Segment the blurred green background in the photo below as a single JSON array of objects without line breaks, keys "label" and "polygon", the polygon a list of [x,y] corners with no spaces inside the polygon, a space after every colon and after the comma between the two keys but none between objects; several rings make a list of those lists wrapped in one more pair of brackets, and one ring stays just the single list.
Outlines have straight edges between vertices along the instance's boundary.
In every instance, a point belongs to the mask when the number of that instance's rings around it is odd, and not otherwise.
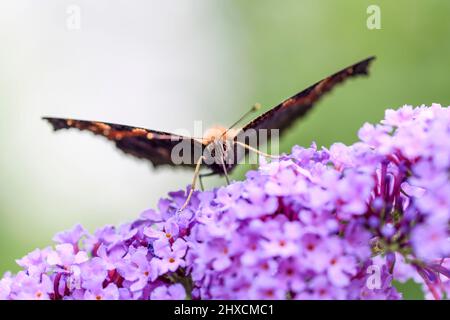
[{"label": "blurred green background", "polygon": [[[384,110],[407,104],[417,105],[434,103],[449,104],[450,2],[443,0],[348,0],[344,1],[326,0],[167,1],[121,0],[76,1],[44,0],[0,1],[0,140],[2,148],[0,172],[0,272],[18,269],[13,261],[34,248],[49,245],[53,234],[79,222],[92,231],[102,224],[117,224],[134,218],[145,208],[155,206],[157,199],[188,184],[192,174],[176,170],[153,170],[146,164],[124,156],[107,143],[78,132],[52,133],[48,125],[39,119],[43,115],[70,117],[117,122],[168,131],[183,128],[192,130],[194,120],[202,120],[206,126],[217,123],[230,124],[255,102],[261,102],[265,110],[316,81],[367,56],[377,55],[370,78],[351,81],[327,96],[311,114],[281,139],[281,151],[289,151],[293,144],[308,145],[313,141],[325,147],[336,141],[355,142],[357,129],[366,121],[377,122],[382,118]],[[381,10],[381,29],[369,30],[366,25],[368,5],[378,5]],[[66,24],[72,12],[67,11],[71,4],[80,9],[81,28],[73,30]],[[406,285],[406,298],[419,298],[417,290]],[[242,166],[233,175],[240,180],[248,167]],[[205,183],[210,187],[224,183],[219,179],[210,179]]]}]

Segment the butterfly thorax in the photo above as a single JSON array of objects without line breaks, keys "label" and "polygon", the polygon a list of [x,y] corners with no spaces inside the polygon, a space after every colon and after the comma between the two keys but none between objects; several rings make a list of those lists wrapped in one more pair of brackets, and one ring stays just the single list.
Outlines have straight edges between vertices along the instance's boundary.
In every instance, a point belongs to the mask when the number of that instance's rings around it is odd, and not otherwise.
[{"label": "butterfly thorax", "polygon": [[203,143],[205,144],[209,144],[219,140],[232,141],[237,134],[239,130],[235,129],[229,129],[222,126],[216,126],[209,128],[205,133],[203,137]]},{"label": "butterfly thorax", "polygon": [[229,151],[231,150],[235,136],[236,136],[239,130],[233,129],[228,129],[224,127],[220,126],[214,126],[206,131],[203,137],[203,143],[206,147],[206,151],[204,154],[205,158],[205,162],[210,164],[214,163],[218,165],[226,164],[230,164],[232,156]]}]

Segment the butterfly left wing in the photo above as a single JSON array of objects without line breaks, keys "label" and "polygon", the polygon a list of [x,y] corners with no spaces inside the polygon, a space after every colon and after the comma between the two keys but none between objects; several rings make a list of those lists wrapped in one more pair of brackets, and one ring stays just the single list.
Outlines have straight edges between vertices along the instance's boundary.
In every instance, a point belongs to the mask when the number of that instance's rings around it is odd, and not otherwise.
[{"label": "butterfly left wing", "polygon": [[[124,152],[138,158],[148,160],[156,167],[164,165],[190,167],[195,167],[196,160],[195,155],[201,155],[204,147],[202,143],[194,139],[169,133],[141,128],[103,122],[88,121],[58,118],[43,117],[43,119],[48,121],[53,127],[55,131],[57,130],[74,128],[79,130],[92,132],[93,134],[102,136],[115,143],[116,147]],[[185,143],[186,151],[191,151],[191,159],[180,164],[174,162],[172,158],[172,149],[180,143]]]}]

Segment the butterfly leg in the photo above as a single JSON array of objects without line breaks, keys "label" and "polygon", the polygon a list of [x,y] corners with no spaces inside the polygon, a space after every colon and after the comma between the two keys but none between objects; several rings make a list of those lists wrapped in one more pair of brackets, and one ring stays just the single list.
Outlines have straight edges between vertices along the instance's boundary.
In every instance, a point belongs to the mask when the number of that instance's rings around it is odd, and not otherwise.
[{"label": "butterfly leg", "polygon": [[196,166],[193,179],[190,190],[189,192],[186,200],[182,207],[179,210],[179,212],[183,211],[187,206],[189,203],[195,189],[196,185],[197,179],[199,176],[200,169],[203,159],[204,161],[204,156],[201,156],[198,160]]},{"label": "butterfly leg", "polygon": [[204,185],[202,179],[203,175],[201,174],[199,174],[199,183],[201,191],[204,191]]},{"label": "butterfly leg", "polygon": [[221,165],[223,169],[223,173],[224,173],[227,185],[231,184],[230,183],[230,180],[228,174],[225,162],[226,162],[225,157],[226,154],[223,146],[221,142],[218,146],[219,146],[219,150],[221,158]]},{"label": "butterfly leg", "polygon": [[199,183],[202,191],[204,191],[204,186],[202,180],[202,178],[216,175],[218,174],[215,172],[209,172],[207,173],[199,174]]},{"label": "butterfly leg", "polygon": [[230,181],[226,167],[226,166],[223,162],[222,164],[223,170],[225,177],[227,185],[231,184],[230,183]]},{"label": "butterfly leg", "polygon": [[246,144],[239,141],[235,141],[236,144],[241,146],[249,150],[266,157],[273,158],[277,159],[281,157],[278,155],[273,155],[265,153],[261,151]]}]

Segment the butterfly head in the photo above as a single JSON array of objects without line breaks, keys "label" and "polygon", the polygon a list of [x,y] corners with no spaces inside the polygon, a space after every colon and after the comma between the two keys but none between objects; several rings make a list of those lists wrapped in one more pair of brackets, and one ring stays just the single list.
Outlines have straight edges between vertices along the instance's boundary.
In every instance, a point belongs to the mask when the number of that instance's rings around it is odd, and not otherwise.
[{"label": "butterfly head", "polygon": [[222,126],[214,126],[206,131],[203,137],[204,143],[208,144],[220,141],[220,140],[224,141],[228,141],[233,140],[239,131],[238,129],[229,129]]}]

